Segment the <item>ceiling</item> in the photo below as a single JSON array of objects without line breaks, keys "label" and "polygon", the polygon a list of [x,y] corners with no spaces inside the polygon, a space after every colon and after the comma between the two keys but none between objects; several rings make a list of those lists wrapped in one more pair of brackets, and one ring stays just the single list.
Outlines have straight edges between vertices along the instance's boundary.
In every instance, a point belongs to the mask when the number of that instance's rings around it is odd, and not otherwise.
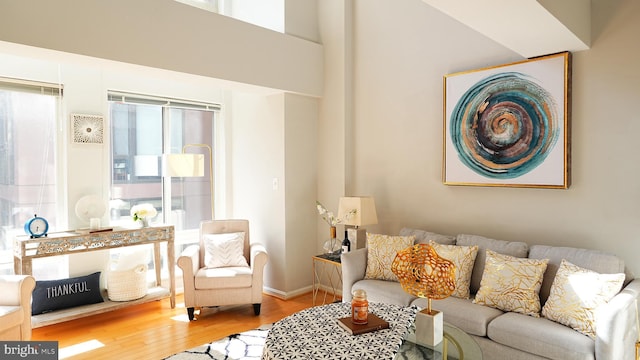
[{"label": "ceiling", "polygon": [[519,54],[527,58],[565,51],[579,51],[589,49],[591,42],[591,0],[454,0],[422,0],[426,3]]}]

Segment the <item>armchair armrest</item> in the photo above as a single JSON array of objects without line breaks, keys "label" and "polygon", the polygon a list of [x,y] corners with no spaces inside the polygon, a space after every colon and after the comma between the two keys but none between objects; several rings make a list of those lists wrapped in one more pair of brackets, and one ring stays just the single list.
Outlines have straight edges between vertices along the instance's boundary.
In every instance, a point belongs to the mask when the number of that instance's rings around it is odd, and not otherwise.
[{"label": "armchair armrest", "polygon": [[262,270],[266,264],[268,260],[268,255],[265,248],[262,244],[256,243],[250,244],[250,265],[254,274],[258,271],[262,272]]},{"label": "armchair armrest", "polygon": [[[200,253],[199,255],[200,245],[192,245],[184,249],[177,261],[177,264],[183,272],[183,284],[185,305],[187,308],[195,306],[195,275],[200,268]],[[192,319],[192,313],[189,318]]]},{"label": "armchair armrest", "polygon": [[21,308],[23,322],[20,326],[20,340],[27,341],[31,339],[31,310],[32,312],[31,303],[32,293],[36,284],[35,278],[30,275],[0,275],[0,305],[5,306],[17,306]]},{"label": "armchair armrest", "polygon": [[341,254],[342,280],[342,302],[350,302],[352,298],[351,292],[353,285],[355,282],[364,278],[366,271],[368,250],[366,247]]},{"label": "armchair armrest", "polygon": [[[252,292],[251,296],[254,307],[262,302],[264,268],[268,260],[268,255],[263,245],[259,243],[252,243],[250,246],[250,265],[252,272]],[[255,313],[258,314],[259,310]]]},{"label": "armchair armrest", "polygon": [[[3,291],[0,291],[0,305],[9,306],[19,306],[30,305],[32,292],[35,287],[35,279],[29,275],[0,275],[0,287]],[[29,317],[30,315],[30,308],[29,310]]]},{"label": "armchair armrest", "polygon": [[184,249],[177,261],[178,266],[182,269],[183,273],[186,277],[188,275],[191,277],[195,276],[195,273],[200,269],[199,256],[199,245],[192,245]]},{"label": "armchair armrest", "polygon": [[595,347],[596,353],[596,359],[603,360],[630,360],[635,359],[635,344],[638,339],[638,330],[636,320],[636,301],[640,292],[640,279],[635,279],[606,304],[600,307],[598,311]]}]

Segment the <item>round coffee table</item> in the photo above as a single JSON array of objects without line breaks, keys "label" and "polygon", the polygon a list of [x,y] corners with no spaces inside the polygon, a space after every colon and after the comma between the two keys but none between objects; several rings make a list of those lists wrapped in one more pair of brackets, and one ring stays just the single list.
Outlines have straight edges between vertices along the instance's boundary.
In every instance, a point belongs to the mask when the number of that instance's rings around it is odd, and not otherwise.
[{"label": "round coffee table", "polygon": [[467,334],[462,330],[450,324],[444,323],[444,332],[443,341],[434,347],[429,347],[417,344],[415,338],[415,327],[411,328],[394,359],[410,360],[417,359],[446,359],[469,360],[482,360],[482,353],[478,344]]},{"label": "round coffee table", "polygon": [[369,303],[369,311],[389,322],[391,328],[354,336],[338,325],[338,319],[351,315],[351,305],[347,303],[333,303],[327,305],[312,307],[291,315],[275,323],[267,335],[263,349],[262,360],[317,359],[367,359],[376,360],[393,359],[414,321],[417,308],[387,304]]},{"label": "round coffee table", "polygon": [[473,339],[461,330],[447,324],[444,327],[444,339],[434,350],[415,344],[414,321],[418,308],[387,304],[369,303],[369,311],[389,322],[391,328],[354,336],[339,326],[337,322],[339,318],[350,316],[351,307],[349,303],[333,303],[326,305],[309,308],[289,316],[275,323],[267,335],[263,350],[262,360],[315,359],[370,359],[374,360],[411,359],[443,359],[442,354],[447,354],[450,359],[463,359],[474,360],[482,358],[481,351]]}]

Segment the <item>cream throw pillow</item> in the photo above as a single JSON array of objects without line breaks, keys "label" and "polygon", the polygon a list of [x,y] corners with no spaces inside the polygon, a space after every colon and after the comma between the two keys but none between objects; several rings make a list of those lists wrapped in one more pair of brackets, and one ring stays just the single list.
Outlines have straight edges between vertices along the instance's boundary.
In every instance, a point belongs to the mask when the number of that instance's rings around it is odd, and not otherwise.
[{"label": "cream throw pillow", "polygon": [[600,274],[590,270],[579,267],[563,259],[552,284],[549,297],[542,310],[542,315],[548,319],[570,327],[590,337],[595,338],[597,314],[598,307],[606,303],[620,291],[625,278],[625,274]]},{"label": "cream throw pillow", "polygon": [[376,279],[383,280],[398,281],[397,276],[392,272],[391,267],[392,263],[398,252],[412,246],[415,240],[415,236],[393,236],[377,234],[367,233],[367,248],[368,254],[366,271],[365,275],[365,279]]},{"label": "cream throw pillow", "polygon": [[235,233],[209,234],[203,235],[205,250],[205,255],[204,260],[206,268],[213,268],[237,266],[248,266],[247,261],[243,254],[244,252],[244,232],[239,232]]},{"label": "cream throw pillow", "polygon": [[466,246],[446,245],[440,244],[430,239],[429,243],[440,256],[453,262],[456,267],[455,278],[455,284],[456,288],[452,294],[455,297],[467,299],[470,297],[470,282],[471,276],[478,250],[478,246]]},{"label": "cream throw pillow", "polygon": [[473,302],[502,310],[521,313],[535,317],[539,317],[541,305],[540,306],[539,292],[542,282],[543,275],[547,267],[548,259],[538,259],[518,258],[497,253],[486,249],[486,259],[484,272],[479,289]]}]

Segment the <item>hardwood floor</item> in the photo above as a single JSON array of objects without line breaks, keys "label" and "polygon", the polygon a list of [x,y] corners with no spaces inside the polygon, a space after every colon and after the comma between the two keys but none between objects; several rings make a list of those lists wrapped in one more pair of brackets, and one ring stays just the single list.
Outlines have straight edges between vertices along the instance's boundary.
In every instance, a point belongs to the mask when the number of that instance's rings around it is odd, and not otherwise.
[{"label": "hardwood floor", "polygon": [[260,316],[255,316],[251,304],[204,309],[196,321],[189,322],[181,294],[177,298],[175,310],[170,308],[169,299],[133,306],[123,309],[34,329],[32,333],[32,340],[57,341],[60,351],[60,359],[116,359],[120,360],[131,359],[142,360],[163,358],[173,354],[229,335],[272,323],[293,313],[312,306],[312,295],[309,293],[292,299],[284,300],[264,294]]}]

